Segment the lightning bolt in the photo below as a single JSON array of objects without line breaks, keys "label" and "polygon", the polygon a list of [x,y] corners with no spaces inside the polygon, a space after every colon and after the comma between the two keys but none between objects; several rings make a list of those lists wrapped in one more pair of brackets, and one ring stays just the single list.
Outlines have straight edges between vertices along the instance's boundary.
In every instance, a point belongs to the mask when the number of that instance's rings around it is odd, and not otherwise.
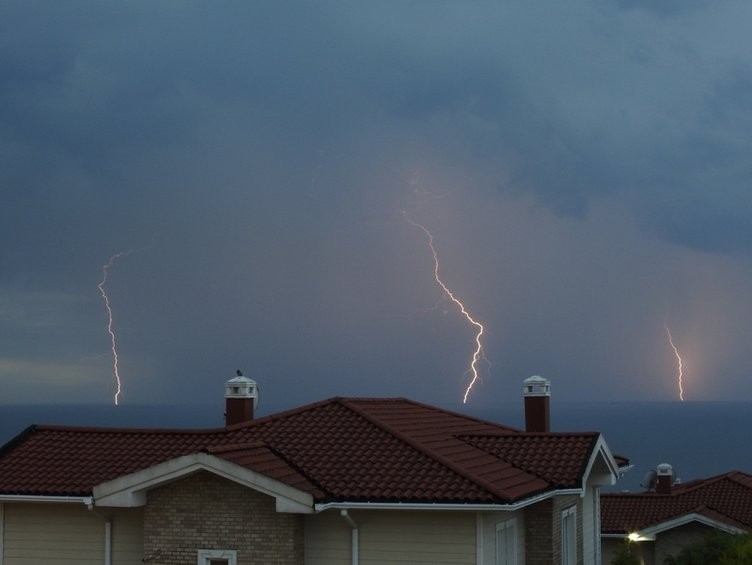
[{"label": "lightning bolt", "polygon": [[679,352],[673,340],[667,321],[664,320],[664,326],[668,337],[669,343],[672,349],[677,360],[678,374],[679,399],[683,402],[684,401],[683,380],[683,362]]},{"label": "lightning bolt", "polygon": [[434,238],[431,232],[423,225],[412,220],[404,210],[402,213],[406,221],[413,226],[423,231],[427,238],[429,247],[432,253],[434,262],[434,279],[444,293],[459,309],[461,313],[471,325],[475,327],[477,331],[474,340],[475,346],[468,370],[472,377],[463,395],[463,404],[466,404],[471,390],[479,378],[478,365],[479,360],[484,357],[482,341],[482,337],[484,333],[484,326],[472,317],[461,300],[457,298],[442,280],[439,273],[439,258],[438,253],[434,245]]},{"label": "lightning bolt", "polygon": [[122,384],[119,372],[118,360],[118,353],[115,333],[113,329],[113,315],[108,296],[105,290],[105,285],[108,279],[109,269],[117,259],[127,256],[135,252],[137,250],[129,250],[119,252],[111,256],[107,264],[103,265],[102,272],[102,279],[97,286],[103,299],[108,319],[107,330],[110,336],[113,361],[113,373],[116,385],[116,390],[113,401],[116,407],[119,403],[119,399],[122,389]]}]

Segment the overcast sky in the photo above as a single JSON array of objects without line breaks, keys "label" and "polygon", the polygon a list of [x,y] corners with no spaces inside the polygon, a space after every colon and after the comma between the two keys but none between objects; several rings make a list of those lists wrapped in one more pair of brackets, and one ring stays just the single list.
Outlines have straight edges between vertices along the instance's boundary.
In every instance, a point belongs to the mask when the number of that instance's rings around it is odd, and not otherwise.
[{"label": "overcast sky", "polygon": [[480,377],[467,400],[476,406],[519,398],[523,379],[536,373],[551,379],[554,397],[569,400],[679,400],[678,364],[667,338],[666,322],[683,361],[686,400],[752,400],[752,37],[752,4],[746,1],[366,2],[47,2],[4,0],[0,13],[0,402],[112,403],[115,388],[106,311],[97,286],[111,255],[131,251],[112,262],[106,283],[117,341],[123,404],[193,402],[222,397],[223,383],[239,369],[259,383],[263,400],[284,407],[334,396],[402,396],[453,408],[461,406],[476,331],[436,284],[427,236],[403,215],[431,230],[440,260],[440,277],[485,328]]}]

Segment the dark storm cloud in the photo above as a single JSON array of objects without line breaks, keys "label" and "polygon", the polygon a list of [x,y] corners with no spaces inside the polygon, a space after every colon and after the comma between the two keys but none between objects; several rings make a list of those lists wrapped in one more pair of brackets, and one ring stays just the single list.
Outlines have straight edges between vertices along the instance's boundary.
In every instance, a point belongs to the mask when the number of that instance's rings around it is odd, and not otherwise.
[{"label": "dark storm cloud", "polygon": [[[57,372],[73,395],[79,386],[110,379],[102,306],[96,287],[108,258],[119,250],[137,250],[113,265],[109,282],[131,399],[161,398],[179,378],[195,399],[214,389],[225,362],[232,372],[245,360],[249,375],[259,368],[278,395],[292,386],[301,399],[328,394],[425,395],[424,400],[454,398],[463,385],[468,329],[440,299],[424,239],[401,218],[404,209],[432,227],[447,258],[446,275],[487,316],[489,355],[505,378],[485,378],[486,392],[512,390],[529,372],[550,370],[603,396],[623,375],[642,370],[644,381],[672,366],[661,362],[662,320],[667,302],[679,301],[688,323],[702,315],[689,307],[702,296],[710,319],[747,288],[752,212],[749,193],[750,45],[745,25],[750,10],[745,3],[578,2],[563,4],[431,2],[352,4],[346,3],[3,2],[0,6],[0,277],[2,334],[11,336],[0,353],[0,370],[9,383],[36,373]],[[606,384],[598,376],[612,371],[608,336],[620,336],[620,366]],[[691,272],[713,265],[720,281],[711,294]],[[729,344],[724,367],[743,367],[743,354]],[[635,361],[634,349],[651,348],[650,361]]]}]

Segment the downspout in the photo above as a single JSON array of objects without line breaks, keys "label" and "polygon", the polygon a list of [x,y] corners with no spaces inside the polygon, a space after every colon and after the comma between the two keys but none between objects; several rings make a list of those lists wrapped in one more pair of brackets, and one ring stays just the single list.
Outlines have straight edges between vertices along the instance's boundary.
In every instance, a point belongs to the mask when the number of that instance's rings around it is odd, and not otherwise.
[{"label": "downspout", "polygon": [[3,543],[4,537],[4,503],[0,501],[0,565],[4,564],[4,547]]},{"label": "downspout", "polygon": [[105,523],[105,532],[104,565],[111,565],[112,545],[112,523],[109,519]]},{"label": "downspout", "polygon": [[88,510],[102,518],[105,522],[104,557],[104,565],[112,565],[112,524],[111,519],[103,515],[94,509],[94,501],[93,497],[89,497],[85,500]]},{"label": "downspout", "polygon": [[359,532],[357,523],[352,518],[349,514],[347,509],[341,509],[341,515],[351,528],[351,565],[358,565],[359,561]]}]

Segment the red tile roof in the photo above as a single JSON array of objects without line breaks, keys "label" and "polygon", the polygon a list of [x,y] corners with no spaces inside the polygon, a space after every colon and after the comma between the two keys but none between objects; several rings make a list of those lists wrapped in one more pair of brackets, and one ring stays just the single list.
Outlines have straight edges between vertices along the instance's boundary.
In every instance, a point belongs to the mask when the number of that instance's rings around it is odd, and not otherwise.
[{"label": "red tile roof", "polygon": [[733,525],[748,530],[752,530],[752,475],[739,471],[735,471],[706,479],[673,485],[671,494],[659,494],[654,492],[614,494],[602,494],[601,499],[602,533],[627,533],[637,531],[690,514],[697,513],[717,521]]},{"label": "red tile roof", "polygon": [[579,487],[584,469],[598,440],[598,433],[566,434],[528,433],[404,399],[374,399],[335,398],[249,422],[214,430],[131,430],[33,426],[0,449],[0,494],[90,496],[93,486],[189,453],[206,452],[261,473],[311,494],[317,502],[342,501],[508,503],[553,489]]}]

